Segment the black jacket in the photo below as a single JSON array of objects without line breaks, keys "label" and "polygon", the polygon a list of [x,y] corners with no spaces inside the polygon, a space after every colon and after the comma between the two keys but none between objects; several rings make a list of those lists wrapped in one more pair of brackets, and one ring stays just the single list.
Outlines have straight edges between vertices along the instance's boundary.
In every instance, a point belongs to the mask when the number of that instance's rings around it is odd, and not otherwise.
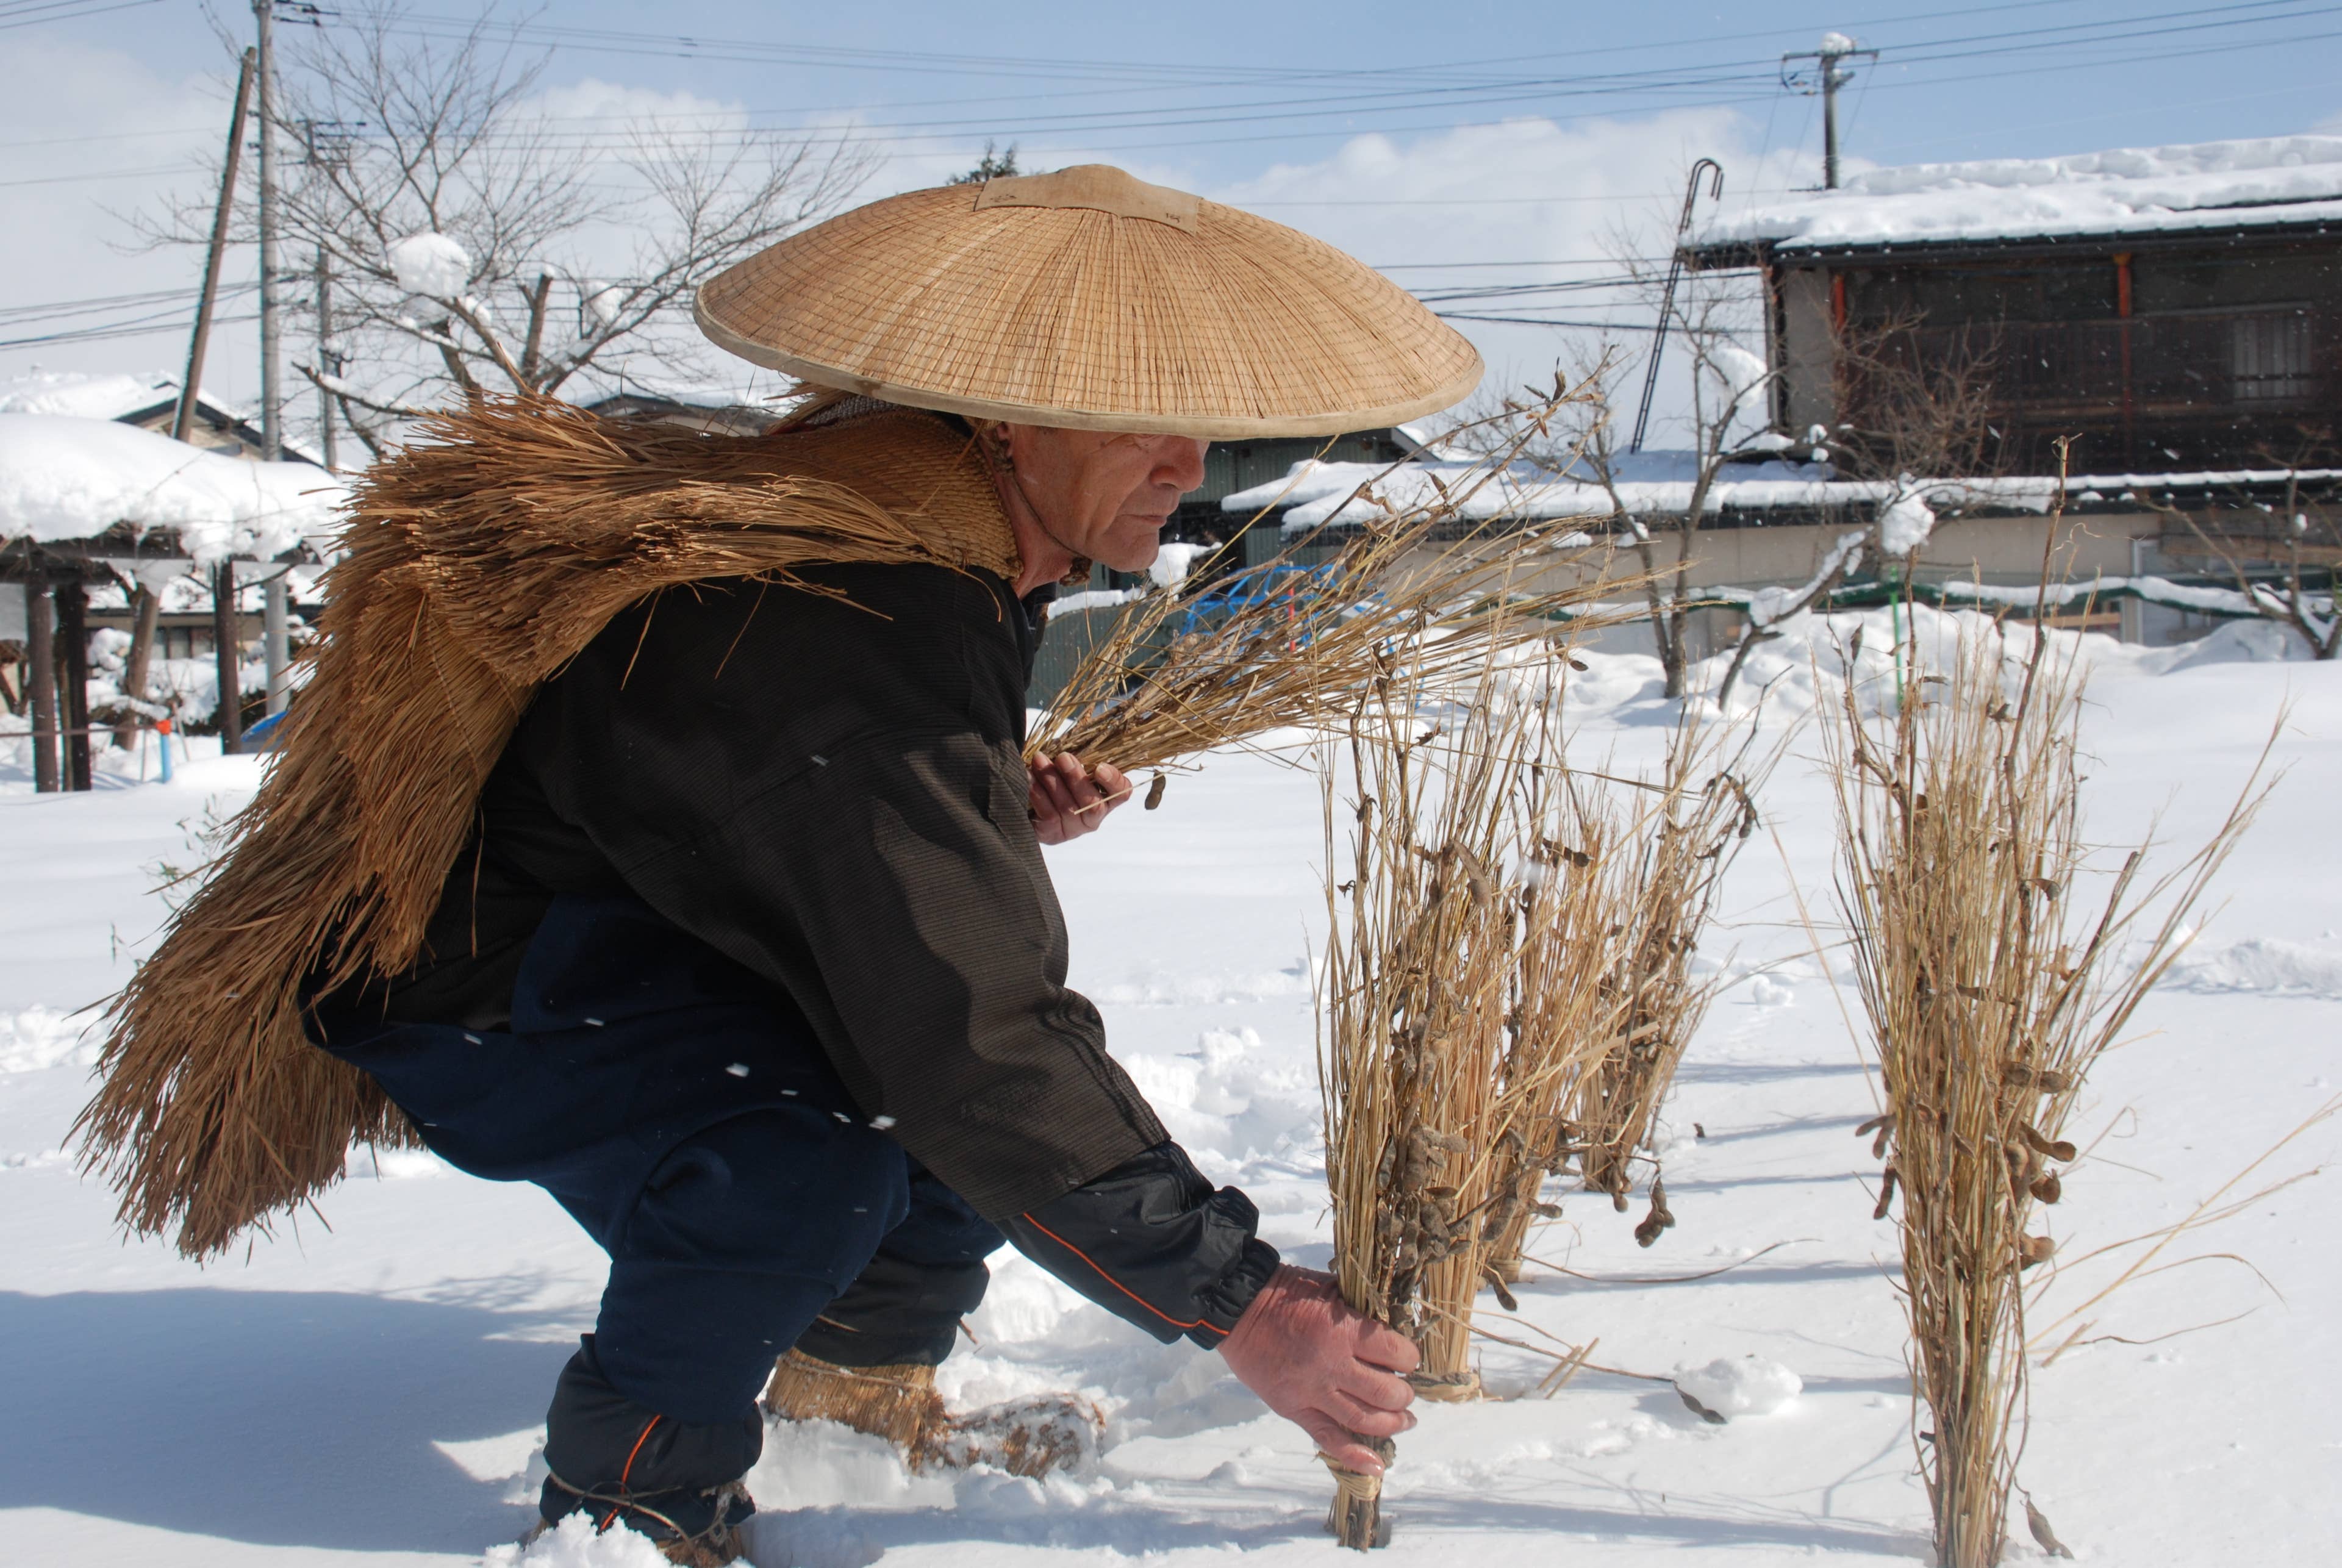
[{"label": "black jacket", "polygon": [[554,894],[631,892],[682,929],[783,987],[802,1010],[859,1106],[1051,1272],[1158,1337],[1217,1342],[1276,1264],[1248,1200],[1198,1175],[1106,1049],[1096,1008],[1066,986],[1066,929],[1027,816],[1024,691],[1037,633],[1007,584],[986,574],[904,564],[814,571],[806,589],[720,582],[669,592],[620,616],[535,696],[481,795],[478,832],[448,878],[420,965],[385,988],[392,1018],[500,1027],[522,954]]}]

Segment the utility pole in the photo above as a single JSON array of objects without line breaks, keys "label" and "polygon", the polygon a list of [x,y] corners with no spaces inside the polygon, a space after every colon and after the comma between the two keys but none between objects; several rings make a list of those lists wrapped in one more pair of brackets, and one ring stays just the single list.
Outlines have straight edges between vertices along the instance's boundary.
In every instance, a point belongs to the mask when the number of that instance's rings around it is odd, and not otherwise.
[{"label": "utility pole", "polygon": [[[254,0],[259,63],[257,100],[259,115],[257,202],[261,304],[260,314],[263,461],[275,462],[282,457],[281,322],[278,290],[274,137],[275,122],[273,25],[275,0]],[[282,712],[287,693],[289,654],[287,588],[284,568],[263,580],[263,648],[269,714]],[[240,724],[232,730],[224,724],[223,736],[234,735],[240,750]]]},{"label": "utility pole", "polygon": [[255,68],[256,52],[247,48],[241,60],[223,167],[221,183],[185,369],[172,433],[175,439],[184,442],[189,438],[195,415],[241,155],[248,104]]},{"label": "utility pole", "polygon": [[[1835,31],[1824,34],[1817,51],[1786,55],[1782,57],[1781,78],[1784,87],[1810,96],[1817,92],[1823,97],[1825,151],[1824,189],[1839,187],[1839,144],[1837,113],[1837,91],[1855,78],[1843,63],[1855,58],[1877,62],[1879,51],[1862,49],[1853,38]],[[1816,61],[1812,72],[1792,62]]]},{"label": "utility pole", "polygon": [[[172,431],[175,440],[188,440],[196,409],[205,355],[241,155],[247,105],[257,68],[257,50],[247,49],[242,57],[217,204],[187,364]],[[223,639],[224,651],[215,662],[223,673],[222,692],[233,690],[235,656],[231,634],[235,621],[233,563],[224,563],[213,571],[215,639]],[[159,606],[154,589],[142,587],[145,595],[125,673],[136,696],[144,697],[143,679],[153,635],[151,606]],[[233,700],[222,704],[222,735],[225,748],[231,752],[241,749]]]},{"label": "utility pole", "polygon": [[275,0],[254,0],[253,7],[256,21],[257,206],[260,285],[260,315],[263,460],[275,461],[281,457],[280,331],[276,245],[276,205],[273,131],[275,127],[273,31]]},{"label": "utility pole", "polygon": [[[322,245],[316,251],[315,265],[315,306],[317,326],[317,369],[326,375],[336,375],[339,368],[331,344],[331,275],[327,254]],[[336,424],[333,394],[323,386],[318,387],[321,455],[328,472],[338,472]]]}]

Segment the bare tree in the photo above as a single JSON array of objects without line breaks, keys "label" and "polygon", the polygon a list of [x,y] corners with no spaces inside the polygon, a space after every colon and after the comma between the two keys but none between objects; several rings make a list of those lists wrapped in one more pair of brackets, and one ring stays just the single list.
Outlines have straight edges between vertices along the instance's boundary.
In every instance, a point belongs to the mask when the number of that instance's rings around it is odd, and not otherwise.
[{"label": "bare tree", "polygon": [[[492,43],[485,18],[452,45],[419,35],[396,5],[365,5],[287,44],[274,113],[292,156],[280,190],[281,242],[293,254],[322,255],[332,274],[335,364],[298,363],[297,369],[331,394],[368,450],[378,454],[401,420],[485,391],[554,394],[582,372],[622,359],[687,375],[701,363],[684,314],[697,285],[726,266],[840,209],[873,166],[870,156],[846,140],[635,126],[614,152],[545,117],[533,100],[546,62]],[[181,244],[202,237],[201,214],[174,208],[144,222],[149,239]]]},{"label": "bare tree", "polygon": [[[2227,518],[2200,517],[2194,512],[2165,503],[2148,502],[2149,506],[2167,518],[2177,518],[2221,564],[2242,598],[2260,618],[2289,627],[2304,640],[2316,660],[2334,660],[2342,647],[2342,594],[2337,594],[2337,573],[2342,566],[2342,525],[2331,506],[2332,486],[2313,496],[2304,478],[2305,458],[2320,449],[2314,438],[2286,459],[2264,451],[2262,459],[2286,474],[2285,498],[2279,507],[2251,506]],[[2248,564],[2257,561],[2276,567],[2273,580],[2266,566],[2257,574]],[[2321,574],[2326,581],[2322,592],[2311,580]]]},{"label": "bare tree", "polygon": [[1750,597],[1739,641],[1715,696],[1724,705],[1756,646],[1778,638],[1777,625],[1821,603],[1858,567],[1867,550],[1895,564],[1904,580],[1939,515],[1968,503],[1977,491],[1973,482],[1999,468],[1991,419],[1995,345],[1989,338],[1960,344],[1950,353],[1920,353],[1917,318],[1897,318],[1837,327],[1833,344],[1837,404],[1843,419],[1834,432],[1810,431],[1817,457],[1826,453],[1842,475],[1876,485],[1869,522],[1842,533],[1821,557],[1811,578],[1797,587],[1763,589]]},{"label": "bare tree", "polygon": [[[1693,617],[1714,602],[1691,591],[1696,536],[1726,465],[1746,455],[1767,424],[1764,409],[1775,373],[1736,341],[1731,321],[1740,304],[1723,290],[1692,281],[1677,290],[1669,308],[1669,340],[1689,357],[1692,390],[1688,417],[1692,437],[1688,472],[1678,463],[1665,473],[1670,490],[1666,504],[1646,500],[1638,490],[1634,456],[1624,450],[1608,394],[1621,366],[1632,356],[1606,339],[1576,360],[1570,379],[1594,387],[1596,396],[1566,411],[1575,421],[1524,445],[1524,457],[1556,474],[1596,485],[1607,498],[1608,510],[1587,520],[1604,522],[1635,555],[1668,697],[1685,694],[1688,666],[1688,634]],[[1689,482],[1682,505],[1674,504],[1674,487]],[[1648,279],[1655,305],[1661,296],[1656,279]]]}]

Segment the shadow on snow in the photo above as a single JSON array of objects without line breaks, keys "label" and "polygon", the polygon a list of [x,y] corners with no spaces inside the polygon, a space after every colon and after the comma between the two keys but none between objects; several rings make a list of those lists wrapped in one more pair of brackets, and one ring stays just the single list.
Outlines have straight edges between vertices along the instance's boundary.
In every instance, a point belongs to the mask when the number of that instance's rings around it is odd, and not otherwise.
[{"label": "shadow on snow", "polygon": [[510,1483],[475,1481],[432,1444],[513,1433],[538,1423],[570,1345],[505,1337],[543,1326],[528,1315],[350,1293],[195,1289],[37,1295],[0,1292],[0,1343],[9,1347],[6,1435],[0,1439],[0,1508],[38,1506],[259,1544],[466,1552],[517,1536],[530,1517],[502,1500]]}]

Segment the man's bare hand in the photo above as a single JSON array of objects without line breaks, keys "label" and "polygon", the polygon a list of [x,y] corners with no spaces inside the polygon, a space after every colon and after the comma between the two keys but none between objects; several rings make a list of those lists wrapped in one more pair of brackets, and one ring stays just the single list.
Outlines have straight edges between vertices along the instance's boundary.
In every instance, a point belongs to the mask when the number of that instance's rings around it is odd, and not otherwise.
[{"label": "man's bare hand", "polygon": [[1219,1349],[1231,1372],[1277,1413],[1303,1427],[1326,1456],[1357,1473],[1381,1474],[1383,1464],[1364,1439],[1392,1437],[1415,1426],[1416,1419],[1406,1408],[1415,1396],[1404,1375],[1419,1365],[1419,1353],[1411,1342],[1386,1325],[1349,1309],[1329,1274],[1281,1264],[1240,1318]]},{"label": "man's bare hand", "polygon": [[1028,808],[1039,843],[1056,845],[1097,830],[1108,814],[1129,799],[1132,787],[1121,770],[1105,763],[1090,771],[1071,753],[1061,753],[1053,759],[1041,758],[1031,761]]}]

